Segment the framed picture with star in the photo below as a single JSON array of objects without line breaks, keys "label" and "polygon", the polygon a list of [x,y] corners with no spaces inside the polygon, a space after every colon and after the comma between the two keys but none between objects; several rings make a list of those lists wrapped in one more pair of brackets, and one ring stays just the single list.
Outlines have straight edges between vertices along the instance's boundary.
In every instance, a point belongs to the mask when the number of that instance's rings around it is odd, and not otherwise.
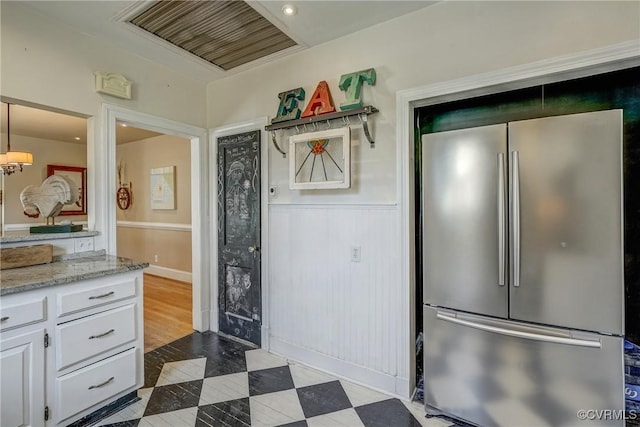
[{"label": "framed picture with star", "polygon": [[289,138],[289,175],[290,189],[342,189],[350,187],[350,131],[348,127],[332,129],[293,135]]}]

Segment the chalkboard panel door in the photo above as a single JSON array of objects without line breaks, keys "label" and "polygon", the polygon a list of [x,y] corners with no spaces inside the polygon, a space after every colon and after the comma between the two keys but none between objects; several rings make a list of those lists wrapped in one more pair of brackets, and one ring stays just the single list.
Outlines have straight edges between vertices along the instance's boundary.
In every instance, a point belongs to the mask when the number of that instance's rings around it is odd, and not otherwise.
[{"label": "chalkboard panel door", "polygon": [[219,331],[226,334],[260,345],[261,319],[260,244],[260,131],[252,131],[218,138],[218,158],[217,162],[218,178],[218,249]]}]

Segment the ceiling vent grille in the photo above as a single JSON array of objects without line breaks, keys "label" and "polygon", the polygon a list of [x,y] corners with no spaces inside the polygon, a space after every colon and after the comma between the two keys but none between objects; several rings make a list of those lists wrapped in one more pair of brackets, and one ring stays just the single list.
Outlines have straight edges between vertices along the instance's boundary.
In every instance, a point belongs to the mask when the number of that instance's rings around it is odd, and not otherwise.
[{"label": "ceiling vent grille", "polygon": [[225,70],[231,69],[296,45],[294,41],[251,7],[246,2],[237,0],[231,1],[220,0],[212,1],[191,1],[165,0],[156,3],[130,20],[129,22]]}]

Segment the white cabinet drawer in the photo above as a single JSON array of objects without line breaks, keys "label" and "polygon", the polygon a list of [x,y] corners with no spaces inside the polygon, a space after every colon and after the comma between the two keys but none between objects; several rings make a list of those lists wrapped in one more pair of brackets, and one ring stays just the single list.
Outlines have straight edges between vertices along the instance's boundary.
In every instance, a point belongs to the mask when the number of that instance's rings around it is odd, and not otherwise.
[{"label": "white cabinet drawer", "polygon": [[121,307],[56,326],[56,345],[57,365],[58,371],[73,364],[114,348],[136,339],[137,326],[136,321],[136,304],[132,304]]},{"label": "white cabinet drawer", "polygon": [[13,304],[9,303],[8,305],[0,304],[0,330],[5,330],[45,320],[45,307],[46,297],[42,297],[34,300]]},{"label": "white cabinet drawer", "polygon": [[99,306],[123,299],[132,297],[136,295],[136,278],[128,278],[124,280],[120,278],[116,281],[89,288],[84,288],[65,293],[59,293],[57,297],[57,314],[59,317],[82,310]]},{"label": "white cabinet drawer", "polygon": [[56,379],[57,403],[57,409],[54,413],[58,422],[62,421],[127,389],[136,385],[136,349],[132,348],[126,351],[63,376]]}]

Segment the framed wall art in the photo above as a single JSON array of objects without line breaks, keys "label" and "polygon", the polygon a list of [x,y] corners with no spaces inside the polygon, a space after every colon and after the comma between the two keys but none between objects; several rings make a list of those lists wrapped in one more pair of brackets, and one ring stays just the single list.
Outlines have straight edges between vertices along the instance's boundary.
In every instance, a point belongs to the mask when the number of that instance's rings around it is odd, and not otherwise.
[{"label": "framed wall art", "polygon": [[305,133],[291,136],[289,140],[289,180],[291,189],[342,189],[350,187],[350,131],[348,127]]},{"label": "framed wall art", "polygon": [[47,167],[47,176],[57,175],[61,175],[65,176],[74,182],[78,188],[79,198],[76,203],[69,205],[65,205],[59,215],[86,215],[86,199],[87,195],[86,188],[86,167],[82,167],[58,165],[49,164]]},{"label": "framed wall art", "polygon": [[169,210],[176,209],[175,200],[175,166],[164,167],[151,169],[151,174],[150,178],[151,186],[151,209],[160,210]]}]

